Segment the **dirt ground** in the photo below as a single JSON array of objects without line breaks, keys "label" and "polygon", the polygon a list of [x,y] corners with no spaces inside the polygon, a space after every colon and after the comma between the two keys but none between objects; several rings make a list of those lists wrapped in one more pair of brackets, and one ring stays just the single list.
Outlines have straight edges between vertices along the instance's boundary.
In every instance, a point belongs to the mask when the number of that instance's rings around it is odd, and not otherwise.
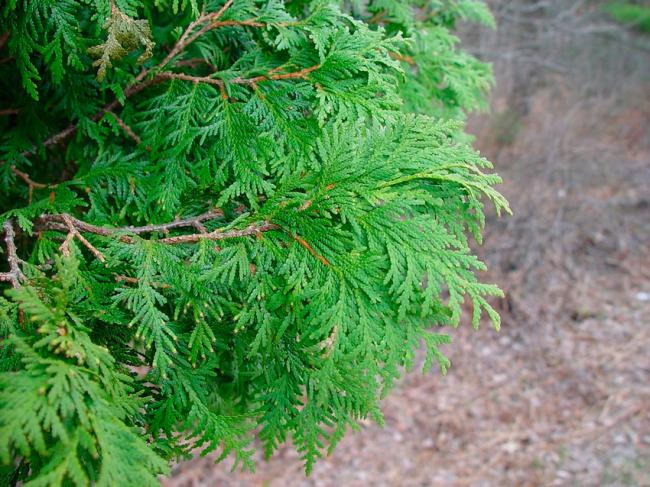
[{"label": "dirt ground", "polygon": [[[476,332],[466,325],[451,331],[455,342],[445,350],[454,364],[445,377],[409,372],[383,403],[385,428],[364,422],[360,431],[345,438],[331,456],[317,463],[311,476],[305,477],[296,453],[288,446],[266,463],[260,457],[256,474],[230,473],[227,464],[214,465],[212,457],[194,459],[177,466],[172,479],[164,482],[167,487],[214,486],[459,486],[650,485],[650,87],[649,78],[628,76],[626,83],[575,90],[575,78],[551,73],[526,96],[524,108],[511,109],[514,89],[507,78],[493,97],[491,114],[473,118],[469,127],[477,136],[476,146],[489,156],[506,182],[502,188],[515,213],[510,219],[488,221],[488,234],[480,252],[490,267],[489,278],[502,285],[509,297],[498,304],[504,320],[500,333],[485,326]],[[609,70],[612,66],[606,59],[593,69]],[[498,83],[510,71],[496,69]],[[647,61],[647,51],[634,59]]]}]

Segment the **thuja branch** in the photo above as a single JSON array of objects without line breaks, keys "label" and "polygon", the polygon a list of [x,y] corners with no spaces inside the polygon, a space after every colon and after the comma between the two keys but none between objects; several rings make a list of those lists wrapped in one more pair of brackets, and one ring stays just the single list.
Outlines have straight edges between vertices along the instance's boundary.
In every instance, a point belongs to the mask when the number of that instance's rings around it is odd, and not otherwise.
[{"label": "thuja branch", "polygon": [[[232,0],[229,0],[219,11],[207,16],[203,15],[189,25],[177,42],[164,59],[157,65],[154,68],[144,69],[134,78],[124,91],[123,95],[125,99],[130,97],[138,93],[148,87],[165,79],[157,77],[146,79],[151,73],[160,70],[167,66],[171,60],[186,48],[189,44],[195,40],[198,36],[193,36],[192,33],[196,27],[210,21],[215,21],[222,16],[226,9],[232,5]],[[77,131],[78,124],[72,124],[42,142],[42,146],[46,147],[57,144],[71,136]],[[91,120],[97,122],[106,112],[110,112],[120,105],[120,101],[116,99],[107,104],[92,116]],[[37,146],[23,152],[22,156],[26,157],[35,153]],[[213,28],[220,26],[216,25]]]},{"label": "thuja branch", "polygon": [[[124,91],[123,96],[125,100],[152,85],[177,76],[172,73],[160,73],[169,63],[199,37],[216,28],[232,26],[253,27],[265,27],[266,24],[259,22],[255,19],[218,21],[232,4],[234,0],[229,0],[216,12],[204,14],[189,24],[179,39],[162,61],[154,67],[142,70],[131,82]],[[281,75],[276,74],[248,79],[237,78],[229,82],[237,84],[254,84],[259,81],[270,79],[304,78],[308,73],[320,67],[314,66],[297,73],[289,73]],[[44,147],[54,145],[73,135],[77,130],[77,124],[71,124],[60,132],[50,137],[43,142]],[[114,110],[120,105],[120,101],[116,99],[106,105],[92,116],[91,120],[96,122],[106,113]],[[24,158],[36,152],[36,147],[22,152]],[[125,130],[137,143],[139,138],[127,130]],[[223,87],[223,82],[216,81],[211,83]],[[152,78],[147,78],[152,74],[155,74]]]}]

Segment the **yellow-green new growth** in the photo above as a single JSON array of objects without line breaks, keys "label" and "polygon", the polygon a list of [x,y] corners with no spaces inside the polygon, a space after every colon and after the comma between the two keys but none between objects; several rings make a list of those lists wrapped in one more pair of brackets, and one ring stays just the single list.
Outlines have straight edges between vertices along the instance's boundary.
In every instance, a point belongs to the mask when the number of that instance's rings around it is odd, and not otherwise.
[{"label": "yellow-green new growth", "polygon": [[93,62],[93,66],[98,68],[96,78],[101,83],[105,78],[108,68],[112,67],[112,62],[118,62],[130,53],[143,46],[145,50],[138,58],[136,63],[141,64],[152,56],[155,44],[152,39],[150,27],[147,20],[133,19],[122,12],[112,3],[111,14],[104,23],[103,27],[108,33],[106,41],[101,44],[88,48],[88,54],[97,59]]}]

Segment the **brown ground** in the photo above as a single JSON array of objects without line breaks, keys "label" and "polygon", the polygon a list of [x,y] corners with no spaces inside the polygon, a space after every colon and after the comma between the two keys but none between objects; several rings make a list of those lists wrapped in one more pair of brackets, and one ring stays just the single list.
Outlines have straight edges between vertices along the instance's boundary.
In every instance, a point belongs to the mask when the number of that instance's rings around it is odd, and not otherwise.
[{"label": "brown ground", "polygon": [[[496,162],[515,215],[503,221],[489,221],[486,241],[480,252],[491,267],[490,276],[508,292],[508,299],[501,303],[504,324],[499,334],[486,327],[475,333],[467,325],[453,332],[454,344],[446,349],[454,365],[446,377],[409,373],[384,402],[385,428],[363,423],[361,431],[344,439],[330,457],[316,464],[313,474],[306,479],[296,453],[287,446],[268,463],[260,460],[256,474],[230,473],[225,465],[214,465],[210,457],[180,464],[166,487],[212,486],[476,486],[627,485],[650,486],[650,130],[650,85],[644,76],[610,90],[596,88],[588,93],[567,88],[566,77],[548,76],[545,84],[526,94],[526,108],[512,114],[512,87],[494,95],[492,115],[476,118],[469,127],[478,135],[477,146]],[[608,62],[595,67],[607,70]]]}]

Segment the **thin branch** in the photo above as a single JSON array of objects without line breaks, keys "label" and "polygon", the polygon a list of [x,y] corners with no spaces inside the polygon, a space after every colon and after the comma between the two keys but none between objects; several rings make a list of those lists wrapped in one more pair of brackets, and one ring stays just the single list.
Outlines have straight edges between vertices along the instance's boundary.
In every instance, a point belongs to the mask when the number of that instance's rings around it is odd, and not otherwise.
[{"label": "thin branch", "polygon": [[70,254],[70,250],[69,246],[72,241],[74,238],[75,234],[74,229],[67,234],[67,235],[64,241],[59,248],[60,252],[61,251],[64,256],[69,256]]},{"label": "thin branch", "polygon": [[304,248],[309,251],[309,253],[326,266],[331,266],[330,262],[323,256],[316,252],[316,250],[304,239],[298,235],[287,232],[290,236],[298,242]]},{"label": "thin branch", "polygon": [[[194,21],[190,23],[174,46],[161,63],[157,65],[154,69],[159,70],[163,68],[176,56],[201,35],[209,30],[217,27],[217,26],[206,29],[206,25],[197,32],[192,34],[195,28],[206,23],[218,20],[232,4],[234,0],[228,0],[217,12],[210,14],[202,15]],[[209,23],[207,27],[211,26]]]},{"label": "thin branch", "polygon": [[[148,87],[161,81],[157,79],[150,79],[143,81],[145,77],[149,74],[149,70],[143,70],[124,91],[124,98],[128,98],[138,93]],[[43,147],[48,147],[56,144],[66,139],[77,131],[77,124],[72,124],[60,132],[50,137],[43,142]],[[96,122],[108,111],[112,111],[120,105],[120,101],[117,98],[106,105],[92,116],[91,120]],[[22,152],[22,156],[26,157],[35,153],[37,147]]]},{"label": "thin branch", "polygon": [[266,24],[262,23],[253,18],[240,21],[231,20],[227,21],[216,21],[208,24],[204,26],[185,40],[186,45],[188,45],[195,41],[198,38],[208,32],[217,28],[224,27],[234,26],[251,27],[257,27],[259,28],[268,26]]},{"label": "thin branch", "polygon": [[61,216],[69,230],[69,232],[60,248],[61,252],[66,256],[70,254],[69,246],[70,242],[76,237],[100,262],[105,263],[106,261],[104,255],[89,242],[77,229],[72,219],[69,215],[65,214]]},{"label": "thin branch", "polygon": [[[69,220],[78,231],[82,232],[91,233],[104,236],[109,236],[120,233],[124,233],[139,234],[157,232],[167,232],[173,229],[188,227],[196,227],[196,225],[206,221],[223,218],[223,210],[216,208],[198,216],[184,219],[179,219],[169,223],[148,225],[137,227],[130,226],[119,228],[104,227],[92,225],[67,214],[43,215],[39,218],[38,224],[40,230],[52,230],[65,231],[69,229],[66,220]],[[132,239],[127,235],[123,235],[121,240],[130,242]]]},{"label": "thin branch", "polygon": [[320,68],[320,64],[318,64],[295,72],[285,73],[275,73],[270,71],[266,74],[250,78],[236,77],[226,81],[206,76],[202,77],[189,75],[183,73],[163,72],[158,74],[155,78],[164,79],[176,79],[198,83],[204,83],[213,85],[223,87],[228,83],[232,84],[247,85],[253,86],[260,82],[270,80],[299,79],[306,79],[310,73]]},{"label": "thin branch", "polygon": [[[68,246],[73,237],[79,238],[81,232],[90,233],[107,237],[119,235],[120,240],[126,243],[133,243],[133,239],[127,233],[139,234],[152,232],[167,231],[171,229],[185,227],[193,227],[203,221],[220,217],[222,213],[215,210],[200,216],[159,225],[151,225],[144,227],[131,227],[115,228],[98,226],[87,223],[68,214],[48,215],[42,215],[39,220],[39,230],[47,230],[68,231],[68,235],[61,248],[62,252],[69,252]],[[282,229],[279,225],[268,222],[250,224],[247,228],[239,230],[231,230],[224,232],[219,229],[210,232],[176,236],[159,239],[158,242],[171,245],[189,243],[195,243],[201,240],[221,240],[259,234],[263,232]],[[86,242],[81,241],[88,247]]]},{"label": "thin branch", "polygon": [[229,81],[230,83],[237,84],[255,84],[261,81],[270,80],[297,79],[306,79],[310,73],[320,68],[320,64],[318,64],[308,67],[296,72],[284,73],[269,73],[266,75],[259,76],[252,78],[235,78]]},{"label": "thin branch", "polygon": [[4,109],[0,110],[0,116],[5,116],[19,113],[19,109],[13,108],[7,108],[9,109]]},{"label": "thin branch", "polygon": [[377,24],[381,23],[386,15],[386,11],[380,10],[382,11],[379,11],[366,21],[366,23],[371,24]]},{"label": "thin branch", "polygon": [[[141,281],[138,278],[124,275],[115,275],[115,282],[119,283],[123,282],[131,284],[137,284]],[[152,282],[151,284],[156,287],[163,288],[161,289],[166,289],[171,287],[169,284],[165,283]]]},{"label": "thin branch", "polygon": [[174,63],[174,67],[184,67],[195,68],[198,66],[204,65],[212,69],[213,72],[219,70],[207,60],[203,58],[197,57],[195,58],[187,59],[183,60],[179,60]]},{"label": "thin branch", "polygon": [[0,50],[3,49],[8,40],[10,36],[11,31],[8,31],[0,35]]},{"label": "thin branch", "polygon": [[57,184],[47,184],[34,181],[30,178],[28,174],[18,169],[13,165],[12,165],[10,169],[14,174],[25,182],[28,186],[28,203],[31,204],[32,202],[34,189],[56,188]]},{"label": "thin branch", "polygon": [[182,73],[165,72],[157,74],[156,78],[163,80],[175,79],[194,82],[195,83],[202,83],[211,84],[216,86],[223,87],[224,85],[223,80],[207,77],[201,77],[189,75]]},{"label": "thin branch", "polygon": [[234,0],[228,0],[217,12],[206,15],[207,20],[216,20],[222,17],[226,10],[232,5],[233,1]]},{"label": "thin branch", "polygon": [[10,272],[0,273],[0,281],[6,281],[11,283],[12,287],[17,288],[21,286],[20,281],[26,278],[25,277],[20,268],[20,263],[23,261],[18,257],[15,242],[15,234],[12,220],[10,219],[4,222],[5,241],[7,250],[7,259],[9,266]]},{"label": "thin branch", "polygon": [[81,232],[90,233],[107,237],[118,236],[120,241],[131,244],[135,240],[127,233],[138,234],[156,232],[166,232],[172,229],[187,227],[192,227],[197,229],[199,233],[195,233],[162,238],[157,240],[158,243],[169,245],[190,244],[202,241],[217,241],[254,235],[259,238],[264,232],[273,231],[281,231],[285,233],[297,242],[325,266],[331,266],[330,262],[320,254],[302,237],[276,224],[266,221],[256,222],[243,229],[235,229],[224,231],[219,228],[208,233],[202,223],[204,221],[223,217],[223,212],[217,209],[199,216],[163,224],[138,227],[129,227],[115,228],[98,226],[87,223],[68,214],[48,215],[42,215],[37,223],[37,230],[45,230],[68,231],[67,236],[60,248],[64,255],[69,255],[69,243],[75,238],[79,239],[100,261],[105,262],[104,256],[82,236]]},{"label": "thin branch", "polygon": [[224,232],[218,229],[211,232],[177,236],[165,238],[158,240],[160,243],[173,245],[178,244],[195,243],[204,240],[216,241],[253,235],[259,235],[264,232],[282,229],[279,225],[265,221],[249,225],[247,228],[239,230],[231,230]]},{"label": "thin branch", "polygon": [[395,52],[389,52],[389,56],[394,59],[405,62],[412,66],[416,66],[417,64],[413,57],[399,53]]},{"label": "thin branch", "polygon": [[141,138],[132,130],[130,126],[125,123],[117,114],[110,110],[105,110],[105,114],[106,113],[112,116],[120,128],[122,128],[136,143],[138,146],[141,142]]}]

